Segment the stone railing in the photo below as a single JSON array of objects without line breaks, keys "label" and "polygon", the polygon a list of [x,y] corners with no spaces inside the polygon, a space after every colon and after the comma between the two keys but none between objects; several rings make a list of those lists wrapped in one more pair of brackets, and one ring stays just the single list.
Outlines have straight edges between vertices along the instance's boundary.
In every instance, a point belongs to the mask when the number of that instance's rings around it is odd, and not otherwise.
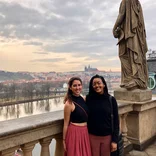
[{"label": "stone railing", "polygon": [[[63,122],[63,111],[58,111],[54,112],[46,113],[27,117],[6,121],[0,122],[0,156],[13,156],[16,149],[21,149],[24,156],[39,156],[37,155],[33,155],[32,152],[36,144],[39,143],[41,146],[40,156],[50,156],[50,146],[52,139],[56,140],[54,156],[63,156],[62,136]],[[123,134],[124,146],[125,147],[130,144],[130,141],[135,144],[135,140],[139,141],[140,137],[145,140],[149,140],[151,136],[155,136],[156,132],[156,124],[152,126],[152,122],[156,116],[156,105],[156,100],[152,100],[145,104],[146,103],[126,103],[118,100],[119,105],[120,127],[122,134]],[[144,117],[146,118],[143,120],[149,119],[148,114],[152,113],[151,116],[151,120],[148,124],[148,127],[150,136],[149,136],[141,131],[140,128],[145,128],[144,124],[141,122]],[[135,139],[135,134],[140,133],[138,134],[142,135]],[[135,131],[134,137],[132,131]],[[137,116],[135,115],[138,111]],[[137,128],[137,130],[134,129]]]},{"label": "stone railing", "polygon": [[156,117],[156,98],[154,97],[150,100],[140,102],[126,101],[118,100],[119,108],[120,121],[121,125],[121,130],[123,137],[125,147],[128,146],[130,147],[128,148],[132,148],[132,147],[137,150],[143,150],[154,141],[156,140],[156,121],[155,123]]},{"label": "stone railing", "polygon": [[[36,144],[39,143],[41,146],[40,156],[50,156],[50,151],[49,146],[53,138],[54,139],[56,140],[55,151],[55,156],[59,156],[63,155],[62,138],[62,133],[63,119],[62,121],[63,115],[63,111],[58,111],[56,112],[45,113],[43,114],[37,115],[6,121],[0,122],[0,156],[14,156],[15,150],[19,149],[19,148],[23,151],[23,155],[26,156],[32,156],[32,152]],[[35,155],[33,156],[37,156],[39,155]]]},{"label": "stone railing", "polygon": [[134,105],[130,104],[119,103],[119,112],[120,126],[120,130],[122,134],[124,143],[124,147],[128,146],[130,142],[128,141],[127,136],[128,131],[127,124],[127,119],[126,121],[127,117],[127,116],[129,112],[133,111],[133,106]]},{"label": "stone railing", "polygon": [[[58,112],[53,112],[37,115],[12,120],[6,121],[1,122],[0,131],[0,152],[1,150],[0,156],[13,156],[16,150],[20,148],[23,152],[23,156],[32,156],[32,152],[36,144],[39,143],[41,146],[40,156],[50,156],[49,147],[50,144],[53,138],[54,139],[56,140],[55,151],[55,156],[63,156],[62,136],[63,120],[63,111],[56,111]],[[126,119],[128,112],[132,111],[132,105],[121,104],[120,106],[119,104],[119,112],[121,120],[121,129],[123,133],[123,137],[126,145],[127,139],[127,128]]]}]

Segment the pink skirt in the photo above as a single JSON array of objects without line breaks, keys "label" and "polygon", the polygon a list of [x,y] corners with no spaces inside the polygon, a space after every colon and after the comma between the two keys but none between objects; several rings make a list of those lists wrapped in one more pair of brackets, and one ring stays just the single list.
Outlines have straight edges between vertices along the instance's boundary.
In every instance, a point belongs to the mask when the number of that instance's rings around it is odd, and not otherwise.
[{"label": "pink skirt", "polygon": [[87,126],[79,126],[72,124],[70,124],[67,131],[66,138],[66,144],[67,152],[65,152],[65,156],[91,156],[91,151],[89,137]]}]

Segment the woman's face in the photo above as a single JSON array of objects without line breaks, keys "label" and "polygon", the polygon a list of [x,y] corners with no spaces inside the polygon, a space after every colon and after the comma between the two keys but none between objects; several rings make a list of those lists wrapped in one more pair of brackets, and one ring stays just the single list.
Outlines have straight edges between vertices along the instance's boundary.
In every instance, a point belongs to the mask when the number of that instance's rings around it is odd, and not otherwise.
[{"label": "woman's face", "polygon": [[78,96],[81,94],[82,88],[82,83],[78,80],[74,80],[71,87],[70,88],[71,92],[72,90],[73,95]]},{"label": "woman's face", "polygon": [[104,92],[104,88],[105,86],[100,78],[94,78],[93,81],[92,85],[95,92],[100,93],[98,94],[103,94]]}]

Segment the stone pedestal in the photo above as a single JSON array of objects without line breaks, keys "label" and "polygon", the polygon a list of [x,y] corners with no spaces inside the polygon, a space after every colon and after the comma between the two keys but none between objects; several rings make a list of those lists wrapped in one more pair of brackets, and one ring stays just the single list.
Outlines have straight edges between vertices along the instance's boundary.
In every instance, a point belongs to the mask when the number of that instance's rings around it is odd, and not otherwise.
[{"label": "stone pedestal", "polygon": [[156,117],[156,98],[152,97],[152,93],[150,89],[142,90],[138,89],[132,90],[131,91],[123,88],[119,88],[114,91],[114,96],[118,102],[119,105],[128,104],[132,105],[132,111],[127,114],[126,122],[127,124],[127,135],[125,136],[133,145],[134,149],[140,150],[144,150],[155,138],[156,140],[156,125],[155,121]]},{"label": "stone pedestal", "polygon": [[124,88],[119,88],[115,90],[114,93],[114,97],[118,100],[131,101],[135,102],[139,102],[151,100],[152,96],[152,94],[151,90],[148,89],[144,90],[136,89],[131,91]]},{"label": "stone pedestal", "polygon": [[156,116],[156,99],[152,99],[152,100],[145,102],[137,102],[134,104],[133,105],[133,111],[128,114],[127,119],[127,123],[128,133],[127,135],[129,140],[133,143],[133,147],[138,150],[143,150],[147,147],[156,139],[156,122],[155,124]]}]

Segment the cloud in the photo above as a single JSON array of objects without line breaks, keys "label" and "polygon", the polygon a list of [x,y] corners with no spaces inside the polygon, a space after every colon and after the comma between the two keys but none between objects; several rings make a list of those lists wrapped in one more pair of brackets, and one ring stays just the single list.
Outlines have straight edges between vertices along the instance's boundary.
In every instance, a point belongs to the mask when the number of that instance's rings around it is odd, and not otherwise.
[{"label": "cloud", "polygon": [[[60,18],[60,16],[54,16],[58,14],[57,11],[58,8],[52,9],[56,12],[53,13],[51,9],[50,14],[48,10],[45,14],[43,14],[38,11],[31,8],[25,7],[17,3],[6,3],[0,2],[0,8],[1,12],[0,21],[0,28],[1,34],[2,36],[15,38],[24,39],[36,38],[43,39],[51,39],[53,40],[62,38],[66,36],[67,38],[72,35],[74,31],[78,33],[82,31],[85,27],[82,20],[74,19],[75,18],[64,17]],[[75,8],[72,8],[74,13]],[[80,10],[80,14],[81,12],[83,10]],[[69,11],[69,15],[71,14]]]},{"label": "cloud", "polygon": [[106,51],[106,46],[109,50],[109,47],[111,47],[116,44],[113,38],[110,34],[111,34],[111,29],[105,29],[101,28],[96,30],[84,32],[84,34],[81,34],[75,38],[70,40],[66,40],[61,42],[61,41],[57,44],[48,44],[45,46],[43,46],[43,49],[48,52],[63,53],[73,53],[73,55],[78,54],[84,54],[84,53],[88,55],[88,54],[93,53],[104,53],[102,52]]},{"label": "cloud", "polygon": [[37,54],[46,55],[50,53],[46,52],[33,52],[35,54]]},{"label": "cloud", "polygon": [[[73,60],[65,62],[70,63],[72,69],[72,63],[76,65],[79,61],[79,67],[87,63],[91,62],[93,66],[102,68],[109,67],[115,68],[116,67],[120,68],[120,62],[118,58],[118,48],[116,45],[117,40],[113,38],[112,31],[113,26],[117,17],[121,0],[32,0],[0,0],[0,42],[0,49],[5,43],[10,44],[15,40],[17,44],[23,44],[24,48],[30,50],[31,46],[32,48],[33,60],[29,60],[29,62],[42,62],[57,63],[61,62],[65,60],[64,55],[67,54],[71,58],[77,58],[76,64]],[[156,27],[155,28],[156,22],[154,15],[156,7],[156,4],[155,0],[141,0],[145,21],[147,36],[147,42],[149,48],[156,49],[155,45]],[[50,58],[48,59],[37,59],[47,54]],[[57,66],[56,71],[58,68],[67,69],[66,67]],[[60,55],[57,59],[56,54]],[[8,49],[8,53],[12,50]]]},{"label": "cloud", "polygon": [[25,42],[22,44],[26,45],[30,45],[39,46],[43,45],[43,43],[34,41],[28,41],[30,42]]},{"label": "cloud", "polygon": [[46,59],[39,59],[31,60],[31,62],[52,62],[52,63],[56,62],[60,62],[61,60],[61,62],[67,60],[64,58],[50,58]]}]

